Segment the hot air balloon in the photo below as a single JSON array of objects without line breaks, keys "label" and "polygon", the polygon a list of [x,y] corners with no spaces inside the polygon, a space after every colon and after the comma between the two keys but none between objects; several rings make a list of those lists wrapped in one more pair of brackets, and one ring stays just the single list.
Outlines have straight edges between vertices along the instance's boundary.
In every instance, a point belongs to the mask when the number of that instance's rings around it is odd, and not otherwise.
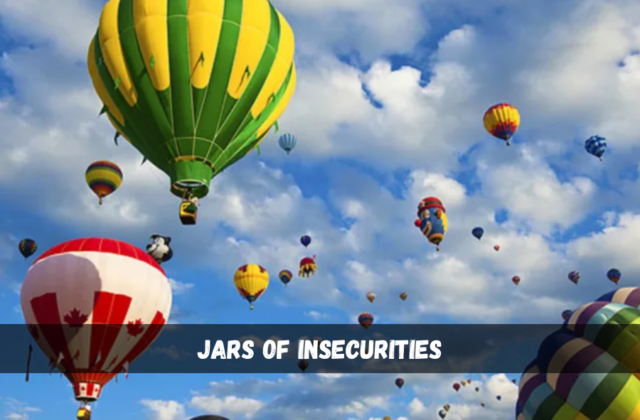
[{"label": "hot air balloon", "polygon": [[500,245],[494,245],[494,249],[496,252],[500,250]]},{"label": "hot air balloon", "polygon": [[615,268],[611,268],[607,273],[607,275],[608,279],[617,285],[620,280],[621,276],[621,271]]},{"label": "hot air balloon", "polygon": [[399,295],[399,296],[401,300],[405,301],[407,299],[408,295],[408,294],[404,292]]},{"label": "hot air balloon", "polygon": [[637,352],[640,347],[640,339],[637,334],[637,324],[640,319],[640,288],[621,288],[605,294],[593,302],[583,305],[576,310],[560,329],[550,334],[540,345],[536,357],[526,368],[520,380],[519,393],[515,414],[519,420],[546,419],[635,419],[640,411],[640,380],[637,376],[638,368]]},{"label": "hot air balloon", "polygon": [[395,385],[399,388],[401,389],[402,388],[404,384],[404,380],[401,378],[397,378],[395,381]]},{"label": "hot air balloon", "polygon": [[577,285],[580,278],[580,273],[577,271],[571,271],[568,275],[568,279],[572,282]]},{"label": "hot air balloon", "polygon": [[29,268],[21,288],[21,305],[24,318],[35,341],[45,354],[72,384],[76,400],[84,405],[77,414],[84,416],[90,415],[89,403],[97,401],[104,386],[120,372],[128,372],[129,365],[143,353],[161,333],[170,313],[172,298],[171,287],[163,269],[144,251],[130,244],[107,238],[80,238],[57,245],[43,253]]},{"label": "hot air balloon", "polygon": [[470,384],[472,383],[472,379],[467,379],[467,383]]},{"label": "hot air balloon", "polygon": [[501,401],[502,397],[499,395],[497,395],[496,398],[498,401]]},{"label": "hot air balloon", "polygon": [[191,198],[203,198],[209,193],[210,180],[241,159],[260,144],[288,106],[296,84],[296,72],[294,62],[294,34],[284,17],[266,0],[239,3],[235,0],[170,2],[166,0],[110,0],[104,7],[97,32],[89,47],[87,63],[94,88],[104,105],[102,110],[118,133],[125,138],[151,163],[169,176],[172,193],[188,204]]},{"label": "hot air balloon", "polygon": [[459,385],[461,384],[455,383],[453,385],[453,389],[457,392],[458,392],[461,386]]},{"label": "hot air balloon", "polygon": [[414,223],[416,227],[420,228],[423,234],[428,240],[432,244],[436,245],[436,248],[439,252],[439,245],[444,240],[448,227],[448,221],[445,208],[440,200],[435,197],[426,197],[419,203],[417,214],[418,218]]},{"label": "hot air balloon", "polygon": [[366,312],[359,315],[358,320],[359,324],[364,328],[368,330],[374,321],[374,318],[372,314]]},{"label": "hot air balloon", "polygon": [[484,229],[480,227],[475,227],[472,231],[472,235],[479,240],[481,240],[481,239],[484,234]]},{"label": "hot air balloon", "polygon": [[373,291],[369,291],[366,296],[368,301],[372,303],[375,301],[376,297],[376,295]]},{"label": "hot air balloon", "polygon": [[573,311],[569,310],[564,310],[562,313],[562,319],[565,320],[566,320],[572,315]]},{"label": "hot air balloon", "polygon": [[309,365],[309,364],[307,360],[300,360],[298,363],[298,368],[304,373],[307,369]]},{"label": "hot air balloon", "polygon": [[309,246],[312,241],[311,237],[308,235],[304,235],[300,238],[300,242],[305,248]]},{"label": "hot air balloon", "polygon": [[512,383],[515,384],[516,384],[516,379],[512,379]]},{"label": "hot air balloon", "polygon": [[254,302],[263,295],[269,284],[269,275],[266,269],[259,265],[255,264],[248,264],[240,267],[234,274],[234,284],[240,295],[250,303],[250,309],[254,309]]},{"label": "hot air balloon", "polygon": [[279,272],[279,277],[282,283],[283,283],[286,287],[290,281],[291,281],[293,277],[293,273],[291,271],[287,270],[283,270]]},{"label": "hot air balloon", "polygon": [[448,413],[444,410],[440,410],[438,414],[441,419],[445,419],[447,414]]},{"label": "hot air balloon", "polygon": [[485,408],[483,407],[485,407],[485,403],[483,401],[481,404],[481,407]]},{"label": "hot air balloon", "polygon": [[588,138],[585,142],[585,150],[590,154],[600,159],[600,161],[604,161],[602,157],[606,150],[607,146],[607,142],[606,138],[596,135]]},{"label": "hot air balloon", "polygon": [[517,287],[521,281],[520,277],[518,276],[514,276],[512,277],[512,281]]},{"label": "hot air balloon", "polygon": [[479,387],[476,387],[475,390],[477,392],[479,392]]},{"label": "hot air balloon", "polygon": [[99,204],[102,205],[103,199],[117,190],[121,185],[123,178],[123,174],[120,168],[115,163],[108,161],[96,161],[87,168],[85,175],[86,182],[89,187],[99,199]]},{"label": "hot air balloon", "polygon": [[288,155],[295,147],[297,143],[297,140],[295,136],[291,134],[284,134],[282,135],[281,135],[278,141],[279,145],[287,154]]},{"label": "hot air balloon", "polygon": [[466,380],[462,380],[461,383],[462,386],[465,387],[467,383]]},{"label": "hot air balloon", "polygon": [[506,141],[507,146],[509,146],[511,137],[515,134],[520,124],[520,115],[517,109],[512,105],[505,103],[501,103],[493,106],[486,111],[483,118],[484,127],[490,134],[499,139]]},{"label": "hot air balloon", "polygon": [[450,404],[445,404],[443,407],[444,410],[448,412],[449,411],[451,407]]},{"label": "hot air balloon", "polygon": [[19,251],[24,258],[26,260],[37,251],[37,244],[34,240],[30,239],[24,239],[19,242],[19,246],[18,247]]},{"label": "hot air balloon", "polygon": [[385,420],[391,420],[393,419],[389,416],[386,416],[382,419]]},{"label": "hot air balloon", "polygon": [[315,262],[316,255],[312,257],[306,257],[301,259],[300,264],[299,273],[299,277],[309,278],[311,276],[316,274],[318,268]]}]

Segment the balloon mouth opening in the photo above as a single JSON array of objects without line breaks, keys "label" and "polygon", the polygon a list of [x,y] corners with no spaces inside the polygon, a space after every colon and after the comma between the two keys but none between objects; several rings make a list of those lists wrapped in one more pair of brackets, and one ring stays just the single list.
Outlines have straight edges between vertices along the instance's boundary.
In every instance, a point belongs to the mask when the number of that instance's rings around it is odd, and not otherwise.
[{"label": "balloon mouth opening", "polygon": [[169,173],[171,181],[171,192],[175,195],[181,198],[189,198],[188,196],[199,198],[203,198],[208,194],[210,182],[214,174],[214,170],[208,163],[195,160],[183,160],[172,163]]},{"label": "balloon mouth opening", "polygon": [[443,241],[444,237],[442,234],[437,233],[429,236],[429,241],[434,244],[437,245],[438,245]]},{"label": "balloon mouth opening", "polygon": [[180,188],[187,189],[191,189],[196,188],[203,185],[203,183],[202,182],[192,181],[179,181],[174,184],[175,187]]}]

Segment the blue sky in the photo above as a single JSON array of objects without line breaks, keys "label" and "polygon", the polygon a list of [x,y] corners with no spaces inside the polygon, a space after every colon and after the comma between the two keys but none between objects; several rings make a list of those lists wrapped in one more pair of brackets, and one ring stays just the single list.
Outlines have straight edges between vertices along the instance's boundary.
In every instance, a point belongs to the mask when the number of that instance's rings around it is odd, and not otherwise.
[{"label": "blue sky", "polygon": [[[387,0],[273,0],[295,29],[299,85],[279,129],[296,134],[299,146],[288,157],[277,147],[277,135],[269,135],[260,149],[217,178],[202,205],[196,229],[180,226],[165,175],[149,166],[126,141],[115,147],[112,127],[98,113],[101,107],[86,72],[86,48],[95,30],[103,2],[78,0],[0,1],[0,145],[0,196],[4,197],[0,227],[0,319],[5,323],[22,323],[18,291],[28,265],[17,255],[17,241],[27,236],[37,240],[41,252],[58,243],[81,236],[109,236],[143,247],[152,232],[172,236],[175,256],[165,267],[174,287],[173,323],[354,323],[360,311],[372,311],[378,323],[558,323],[562,310],[576,307],[612,289],[604,274],[613,266],[623,271],[621,285],[632,286],[640,271],[635,247],[640,239],[640,208],[638,171],[640,116],[640,3],[634,0],[580,0],[523,2],[512,0],[401,0],[391,6]],[[235,420],[307,419],[432,419],[444,402],[453,405],[448,420],[512,419],[516,393],[509,377],[469,375],[484,391],[454,393],[451,386],[461,375],[403,375],[406,385],[398,392],[390,375],[136,375],[134,367],[130,378],[108,386],[94,412],[95,419],[139,416],[155,420],[184,420],[199,413],[218,413]],[[35,375],[27,385],[20,374],[0,376],[0,414],[11,420],[62,419],[74,414],[71,388],[57,375]],[[438,254],[412,226],[418,200],[431,194],[443,199],[451,228]],[[99,158],[117,161],[125,173],[123,186],[100,207],[84,182],[85,166]],[[521,127],[510,148],[485,133],[480,120],[486,108],[499,101],[517,105],[523,118]],[[272,284],[251,312],[238,295],[231,280],[235,268],[248,262],[260,263],[272,273]],[[300,257],[317,254],[320,273],[310,280],[295,279],[286,290],[274,277],[284,267],[295,272]],[[584,139],[596,133],[607,137],[610,145],[603,163],[583,152]],[[307,232],[315,240],[306,253],[297,240]],[[583,273],[578,288],[565,278],[572,269]],[[469,232],[477,224],[486,228],[480,243]],[[372,306],[364,296],[371,289],[379,296]],[[519,288],[509,282],[514,274],[523,278]],[[404,304],[396,297],[404,290],[411,296]]]}]

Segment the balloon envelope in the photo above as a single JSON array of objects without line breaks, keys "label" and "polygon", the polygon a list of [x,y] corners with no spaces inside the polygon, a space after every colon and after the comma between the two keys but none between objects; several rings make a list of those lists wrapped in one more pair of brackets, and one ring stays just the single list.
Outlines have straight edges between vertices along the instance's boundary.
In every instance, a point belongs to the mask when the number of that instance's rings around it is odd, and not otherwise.
[{"label": "balloon envelope", "polygon": [[638,368],[637,352],[640,347],[640,338],[636,334],[637,326],[632,325],[640,320],[640,288],[621,288],[602,296],[595,301],[579,307],[559,330],[549,335],[540,345],[536,358],[527,367],[521,377],[516,412],[517,420],[530,420],[539,418],[563,420],[568,419],[635,419],[640,411],[640,380],[637,376]]},{"label": "balloon envelope", "polygon": [[489,108],[485,113],[483,119],[483,123],[486,130],[496,138],[506,141],[508,146],[510,143],[509,141],[519,127],[520,123],[520,115],[516,107],[506,103],[500,103]]},{"label": "balloon envelope", "polygon": [[[144,251],[132,245],[117,240],[102,238],[80,238],[60,244],[43,253],[30,267],[22,285],[20,297],[23,315],[37,344],[50,359],[59,362],[58,367],[72,384],[76,399],[85,402],[96,401],[99,397],[103,386],[143,353],[159,335],[169,316],[172,299],[171,287],[163,269]],[[122,326],[123,332],[117,329],[115,334],[106,330],[111,326]]]},{"label": "balloon envelope", "polygon": [[601,159],[605,152],[607,147],[607,142],[606,138],[596,135],[588,138],[585,142],[585,150],[590,154],[596,157]]},{"label": "balloon envelope", "polygon": [[263,295],[269,284],[269,275],[266,269],[259,265],[255,264],[247,264],[237,269],[234,275],[234,285],[241,296],[250,303],[250,308],[253,309],[253,303]]},{"label": "balloon envelope", "polygon": [[288,154],[294,149],[297,143],[297,140],[295,136],[291,134],[284,134],[279,138],[278,142],[280,147]]},{"label": "balloon envelope", "polygon": [[114,128],[154,165],[169,176],[172,194],[182,197],[188,192],[200,199],[208,194],[211,179],[242,158],[259,144],[286,109],[296,86],[296,72],[294,62],[294,33],[284,17],[266,0],[239,2],[235,0],[205,1],[133,0],[110,0],[104,7],[96,34],[90,44],[87,62],[94,89],[104,105],[103,109]]},{"label": "balloon envelope", "polygon": [[480,227],[477,227],[472,230],[472,235],[479,240],[481,239],[484,234],[484,229]]},{"label": "balloon envelope", "polygon": [[25,259],[25,260],[36,252],[37,248],[37,244],[34,240],[30,239],[24,239],[19,242],[19,246],[18,247],[21,254]]}]

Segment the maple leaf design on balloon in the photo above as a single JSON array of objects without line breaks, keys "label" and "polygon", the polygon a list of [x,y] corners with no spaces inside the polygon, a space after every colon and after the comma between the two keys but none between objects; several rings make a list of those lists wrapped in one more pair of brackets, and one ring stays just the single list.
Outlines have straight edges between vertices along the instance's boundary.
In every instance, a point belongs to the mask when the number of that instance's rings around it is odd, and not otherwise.
[{"label": "maple leaf design on balloon", "polygon": [[82,326],[88,319],[88,315],[82,314],[78,309],[74,308],[63,318],[66,323],[72,327],[78,328]]},{"label": "maple leaf design on balloon", "polygon": [[132,337],[136,337],[142,333],[144,329],[142,325],[142,320],[138,318],[135,322],[129,321],[127,326],[127,332],[130,336],[129,339]]}]

